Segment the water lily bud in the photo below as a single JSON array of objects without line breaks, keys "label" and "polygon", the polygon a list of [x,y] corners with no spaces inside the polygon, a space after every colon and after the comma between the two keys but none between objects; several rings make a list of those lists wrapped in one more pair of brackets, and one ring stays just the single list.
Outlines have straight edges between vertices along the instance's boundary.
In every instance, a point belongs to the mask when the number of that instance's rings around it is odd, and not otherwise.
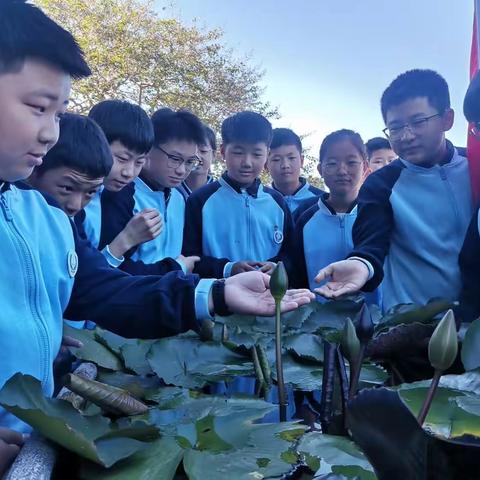
[{"label": "water lily bud", "polygon": [[428,350],[429,358],[431,364],[435,370],[444,371],[448,369],[453,363],[457,355],[458,347],[457,331],[453,312],[450,308],[438,324],[433,333],[429,342]]},{"label": "water lily bud", "polygon": [[277,301],[281,301],[285,294],[288,288],[288,278],[286,270],[283,264],[283,262],[279,261],[276,266],[271,276],[270,281],[270,290],[273,297]]},{"label": "water lily bud", "polygon": [[349,362],[353,362],[358,357],[360,350],[360,342],[357,336],[356,330],[354,325],[350,318],[347,318],[344,326],[342,338],[341,343],[342,352],[349,361]]},{"label": "water lily bud", "polygon": [[373,336],[374,330],[374,326],[372,318],[370,311],[366,305],[367,304],[363,304],[360,313],[360,317],[356,331],[361,344],[366,344]]}]

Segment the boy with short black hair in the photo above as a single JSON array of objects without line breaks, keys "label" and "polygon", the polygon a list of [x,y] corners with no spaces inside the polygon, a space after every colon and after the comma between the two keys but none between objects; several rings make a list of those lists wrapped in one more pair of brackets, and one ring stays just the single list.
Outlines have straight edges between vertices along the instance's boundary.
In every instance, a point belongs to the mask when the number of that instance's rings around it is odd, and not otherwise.
[{"label": "boy with short black hair", "polygon": [[105,135],[97,124],[87,117],[66,112],[60,119],[60,133],[59,140],[44,156],[42,164],[36,167],[29,178],[28,183],[38,190],[51,195],[66,214],[71,218],[75,217],[94,197],[100,189],[112,166],[112,156]]},{"label": "boy with short black hair", "polygon": [[376,288],[384,276],[382,285],[384,310],[401,303],[413,303],[424,304],[436,296],[457,301],[460,291],[461,281],[458,257],[472,213],[472,198],[468,162],[445,137],[445,132],[452,128],[454,117],[447,84],[438,73],[430,70],[411,70],[397,77],[385,91],[381,100],[382,114],[386,124],[385,132],[399,158],[366,179],[358,198],[358,215],[353,231],[354,250],[349,254],[349,259],[331,264],[319,272],[316,281],[330,280],[317,291],[328,298],[334,298],[363,289],[370,290]]},{"label": "boy with short black hair", "polygon": [[290,212],[282,196],[276,190],[263,186],[258,177],[265,166],[272,137],[272,128],[270,122],[260,114],[248,111],[244,111],[228,117],[222,124],[222,141],[221,152],[226,164],[227,169],[220,179],[192,194],[187,201],[186,220],[183,253],[187,255],[199,255],[201,259],[196,269],[200,276],[229,276],[246,271],[258,269],[267,272],[271,271],[273,262],[285,256],[291,238],[293,225]]},{"label": "boy with short black hair", "polygon": [[205,185],[211,183],[215,180],[210,174],[210,169],[215,157],[217,148],[215,134],[213,130],[205,124],[205,140],[199,147],[200,164],[192,170],[185,180],[181,184],[178,189],[183,195],[186,201],[192,193]]},{"label": "boy with short black hair", "polygon": [[304,160],[301,138],[290,129],[286,128],[276,128],[274,130],[266,167],[272,178],[272,188],[282,194],[290,210],[293,214],[303,201],[316,197],[325,193],[324,191],[310,184],[305,178],[301,177],[301,170],[303,166]]},{"label": "boy with short black hair", "polygon": [[[4,0],[0,5],[0,131],[0,240],[4,262],[0,262],[0,275],[7,281],[0,282],[0,350],[2,354],[0,365],[0,387],[17,372],[31,375],[40,380],[45,394],[51,396],[53,388],[52,364],[60,345],[62,334],[62,317],[73,320],[91,319],[104,327],[126,337],[156,338],[198,328],[198,322],[210,316],[213,311],[264,314],[274,314],[274,302],[268,290],[268,276],[255,272],[217,283],[171,272],[162,277],[156,276],[133,277],[109,266],[102,255],[79,237],[72,223],[62,210],[48,202],[39,192],[14,182],[28,178],[59,138],[59,118],[65,113],[69,100],[71,78],[84,78],[91,73],[79,47],[71,35],[50,19],[38,7],[20,0]],[[284,307],[290,309],[310,300],[310,296],[303,292],[288,292]],[[21,427],[13,416],[0,409],[0,425]]]},{"label": "boy with short black hair", "polygon": [[148,155],[148,161],[137,178],[127,187],[117,194],[107,194],[102,205],[102,229],[100,249],[112,241],[134,216],[143,210],[154,208],[159,211],[164,220],[164,228],[157,237],[130,250],[127,255],[133,262],[141,262],[143,271],[143,265],[152,265],[154,270],[158,265],[171,264],[170,269],[181,269],[186,273],[191,273],[197,257],[185,257],[181,256],[185,211],[185,199],[177,189],[191,171],[199,165],[198,145],[203,144],[205,132],[203,125],[195,115],[185,110],[174,111],[168,108],[163,108],[152,114],[152,122],[154,130],[154,143]]},{"label": "boy with short black hair", "polygon": [[381,168],[390,163],[397,158],[397,156],[391,147],[390,143],[387,138],[379,137],[375,137],[367,141],[366,147],[368,158],[369,167],[372,172],[377,170]]}]

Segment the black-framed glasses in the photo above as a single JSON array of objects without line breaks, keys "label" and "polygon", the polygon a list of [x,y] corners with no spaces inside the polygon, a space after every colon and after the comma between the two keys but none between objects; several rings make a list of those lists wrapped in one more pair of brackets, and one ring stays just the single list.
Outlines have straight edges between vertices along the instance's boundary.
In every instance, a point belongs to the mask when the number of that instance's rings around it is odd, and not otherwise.
[{"label": "black-framed glasses", "polygon": [[172,154],[169,153],[159,146],[155,146],[153,147],[159,150],[164,153],[167,158],[167,164],[169,168],[175,169],[179,168],[183,163],[185,166],[185,170],[190,171],[197,167],[201,164],[201,159],[197,156],[186,159],[178,155]]},{"label": "black-framed glasses", "polygon": [[406,128],[413,134],[417,134],[421,133],[426,127],[430,119],[441,115],[444,113],[437,113],[429,116],[416,119],[397,127],[385,127],[382,131],[386,137],[392,140],[399,140],[403,135]]}]

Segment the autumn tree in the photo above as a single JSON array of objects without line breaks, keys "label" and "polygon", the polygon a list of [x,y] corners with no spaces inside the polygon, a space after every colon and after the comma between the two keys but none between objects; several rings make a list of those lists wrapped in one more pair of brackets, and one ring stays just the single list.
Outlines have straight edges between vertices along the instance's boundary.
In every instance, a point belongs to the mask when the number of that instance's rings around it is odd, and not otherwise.
[{"label": "autumn tree", "polygon": [[247,57],[238,57],[229,49],[224,46],[222,30],[200,28],[195,24],[187,26],[174,19],[161,18],[154,9],[152,0],[36,0],[36,3],[76,37],[85,53],[93,72],[92,77],[75,83],[72,94],[72,109],[85,114],[95,103],[108,98],[118,98],[130,100],[141,105],[150,113],[162,106],[189,109],[217,130],[225,117],[240,110],[251,109],[270,117],[278,115],[275,109],[262,99],[263,89],[260,83],[264,72]]}]

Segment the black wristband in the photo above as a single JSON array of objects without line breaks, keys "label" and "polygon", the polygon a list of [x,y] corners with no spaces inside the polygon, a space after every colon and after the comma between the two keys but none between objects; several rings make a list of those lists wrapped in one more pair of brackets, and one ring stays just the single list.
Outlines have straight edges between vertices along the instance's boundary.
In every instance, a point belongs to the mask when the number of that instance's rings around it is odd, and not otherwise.
[{"label": "black wristband", "polygon": [[225,298],[225,278],[220,280],[216,280],[213,284],[212,289],[212,297],[214,312],[215,314],[223,317],[226,316],[233,315],[226,303]]}]

